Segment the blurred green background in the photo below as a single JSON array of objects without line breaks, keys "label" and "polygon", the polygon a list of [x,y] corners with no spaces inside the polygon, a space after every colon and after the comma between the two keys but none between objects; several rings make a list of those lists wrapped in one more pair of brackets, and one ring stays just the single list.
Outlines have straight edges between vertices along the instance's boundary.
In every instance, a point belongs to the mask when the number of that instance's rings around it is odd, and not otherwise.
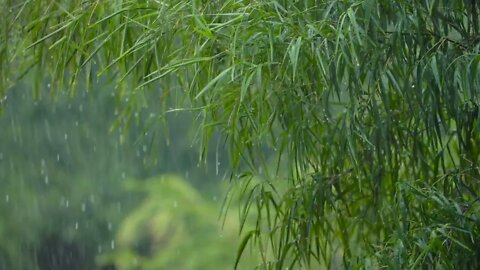
[{"label": "blurred green background", "polygon": [[[46,95],[39,99],[27,84],[20,84],[10,92],[0,119],[0,269],[172,269],[228,269],[233,267],[239,239],[237,214],[233,211],[222,221],[220,211],[228,183],[222,181],[225,171],[222,166],[227,163],[221,150],[213,143],[207,158],[207,164],[198,164],[199,154],[195,145],[194,114],[176,113],[161,114],[157,106],[144,106],[130,119],[123,119],[118,111],[119,99],[106,81],[93,91],[80,93],[73,97]],[[256,255],[242,257],[242,266],[250,269],[256,265]]]}]

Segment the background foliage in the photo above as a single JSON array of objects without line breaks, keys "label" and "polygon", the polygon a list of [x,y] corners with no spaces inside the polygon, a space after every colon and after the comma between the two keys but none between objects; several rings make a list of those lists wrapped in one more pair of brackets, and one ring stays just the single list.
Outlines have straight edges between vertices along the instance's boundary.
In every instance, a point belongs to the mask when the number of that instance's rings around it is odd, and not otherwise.
[{"label": "background foliage", "polygon": [[[206,201],[198,192],[187,184],[180,178],[170,175],[166,175],[148,180],[141,184],[135,183],[127,183],[130,191],[140,190],[147,194],[141,205],[127,216],[117,234],[119,248],[114,253],[99,259],[114,264],[120,269],[200,269],[227,268],[232,267],[235,257],[235,249],[233,244],[238,242],[238,217],[230,213],[223,226],[218,220],[218,204],[213,200]],[[242,266],[250,269],[256,266],[256,255],[244,257]]]},{"label": "background foliage", "polygon": [[[18,269],[58,270],[69,269],[130,269],[134,260],[138,261],[137,269],[157,269],[187,262],[184,258],[196,253],[199,258],[191,264],[183,265],[182,269],[212,269],[234,264],[238,222],[233,220],[222,228],[219,216],[222,190],[226,186],[219,181],[220,176],[215,174],[214,157],[210,157],[212,167],[198,166],[198,151],[191,147],[192,139],[190,124],[192,120],[184,115],[169,115],[164,127],[149,128],[148,121],[157,114],[153,107],[142,113],[149,117],[142,118],[138,124],[132,124],[127,134],[111,127],[117,117],[114,99],[108,90],[112,87],[104,82],[94,87],[96,91],[78,95],[72,98],[61,96],[54,98],[46,96],[40,100],[33,100],[31,89],[22,84],[11,90],[0,119],[1,134],[0,147],[0,264],[1,270]],[[187,227],[189,231],[180,230],[175,233],[180,236],[160,246],[151,247],[156,251],[124,256],[119,255],[129,245],[141,251],[149,249],[148,235],[141,235],[136,231],[121,229],[141,222],[133,217],[144,214],[162,220],[167,214],[169,229]],[[180,174],[184,177],[174,177],[177,187],[171,188],[164,197],[166,190],[159,190],[156,179],[149,177],[168,172]],[[168,204],[172,206],[166,211],[159,209],[150,210],[142,206]],[[150,230],[153,236],[162,234],[162,227],[155,224]],[[248,266],[256,261],[255,256],[243,260]],[[158,253],[162,253],[162,260],[155,260]],[[163,136],[170,136],[169,145],[165,141]],[[202,242],[202,249],[198,250],[198,241]],[[155,140],[146,133],[155,134]],[[167,124],[175,120],[176,125]],[[178,203],[174,209],[173,200]],[[197,207],[193,212],[192,204]]]},{"label": "background foliage", "polygon": [[[155,90],[164,110],[170,110],[165,104],[172,99],[178,110],[193,110],[201,133],[199,144],[205,157],[212,132],[219,129],[225,139],[220,146],[228,148],[233,179],[242,179],[245,212],[256,208],[257,227],[248,232],[239,247],[240,255],[249,241],[261,252],[265,268],[308,267],[314,262],[329,267],[341,258],[343,266],[349,268],[408,267],[479,268],[478,206],[480,141],[479,134],[479,7],[476,1],[427,0],[423,1],[332,1],[307,0],[207,1],[37,1],[8,2],[2,7],[4,26],[2,52],[6,56],[2,63],[3,85],[7,86],[29,69],[38,75],[37,87],[43,78],[50,79],[52,92],[74,93],[77,83],[84,81],[87,86],[103,74],[115,74],[117,104],[126,120],[147,104],[147,94]],[[249,181],[254,176],[261,176],[262,182]]]}]

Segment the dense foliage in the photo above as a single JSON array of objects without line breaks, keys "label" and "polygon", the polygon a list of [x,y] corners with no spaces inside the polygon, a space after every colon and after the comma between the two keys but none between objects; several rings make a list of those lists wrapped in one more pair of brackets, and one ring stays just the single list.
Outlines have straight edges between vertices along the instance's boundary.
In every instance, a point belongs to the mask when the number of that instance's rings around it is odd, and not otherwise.
[{"label": "dense foliage", "polygon": [[[19,1],[3,0],[2,13],[1,71],[4,89],[30,69],[38,75],[37,87],[45,78],[50,81],[52,92],[73,92],[77,83],[85,80],[89,84],[102,74],[115,74],[118,104],[127,119],[145,104],[150,89],[158,90],[159,105],[170,98],[177,102],[177,110],[191,110],[197,115],[202,137],[201,146],[206,149],[213,130],[220,130],[224,136],[234,174],[244,186],[245,210],[257,208],[257,227],[248,233],[239,247],[240,256],[247,242],[254,243],[262,254],[265,268],[306,267],[315,262],[325,266],[342,263],[344,267],[385,267],[402,269],[407,267],[480,268],[479,171],[480,144],[479,105],[480,30],[477,1],[426,0],[422,1],[327,0],[163,1]],[[259,175],[263,180],[254,184],[249,180]]]}]

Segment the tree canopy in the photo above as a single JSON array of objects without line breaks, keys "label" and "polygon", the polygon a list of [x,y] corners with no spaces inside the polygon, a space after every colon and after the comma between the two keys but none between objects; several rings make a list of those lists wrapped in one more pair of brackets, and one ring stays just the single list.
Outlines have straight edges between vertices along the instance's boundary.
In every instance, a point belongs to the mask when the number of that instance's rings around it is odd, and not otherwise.
[{"label": "tree canopy", "polygon": [[[374,268],[385,267],[400,269],[423,267],[480,268],[480,223],[479,219],[480,159],[479,91],[480,87],[480,26],[478,1],[425,0],[421,1],[317,0],[138,1],[107,0],[103,1],[23,1],[1,0],[0,79],[2,100],[8,97],[7,89],[26,74],[36,74],[36,94],[74,93],[80,86],[85,89],[101,76],[113,79],[117,86],[114,93],[125,124],[144,106],[157,103],[165,112],[190,111],[196,116],[204,156],[213,133],[218,130],[223,136],[218,146],[229,149],[232,178],[243,186],[245,214],[255,208],[257,227],[246,233],[238,253],[239,257],[249,242],[262,253],[265,268],[306,267],[313,265]],[[169,100],[177,105],[168,109]]]}]

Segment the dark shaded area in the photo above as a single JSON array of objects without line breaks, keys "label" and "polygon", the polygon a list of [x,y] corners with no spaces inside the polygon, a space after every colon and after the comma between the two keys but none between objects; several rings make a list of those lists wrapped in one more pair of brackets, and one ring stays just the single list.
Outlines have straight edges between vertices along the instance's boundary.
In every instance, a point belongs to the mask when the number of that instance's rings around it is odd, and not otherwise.
[{"label": "dark shaded area", "polygon": [[67,242],[57,235],[51,235],[41,242],[40,247],[36,255],[36,257],[38,264],[40,270],[65,270],[67,269],[74,270],[93,269],[94,262],[92,260],[91,262],[92,254],[88,254],[88,251],[79,247],[79,245],[73,242]]}]

